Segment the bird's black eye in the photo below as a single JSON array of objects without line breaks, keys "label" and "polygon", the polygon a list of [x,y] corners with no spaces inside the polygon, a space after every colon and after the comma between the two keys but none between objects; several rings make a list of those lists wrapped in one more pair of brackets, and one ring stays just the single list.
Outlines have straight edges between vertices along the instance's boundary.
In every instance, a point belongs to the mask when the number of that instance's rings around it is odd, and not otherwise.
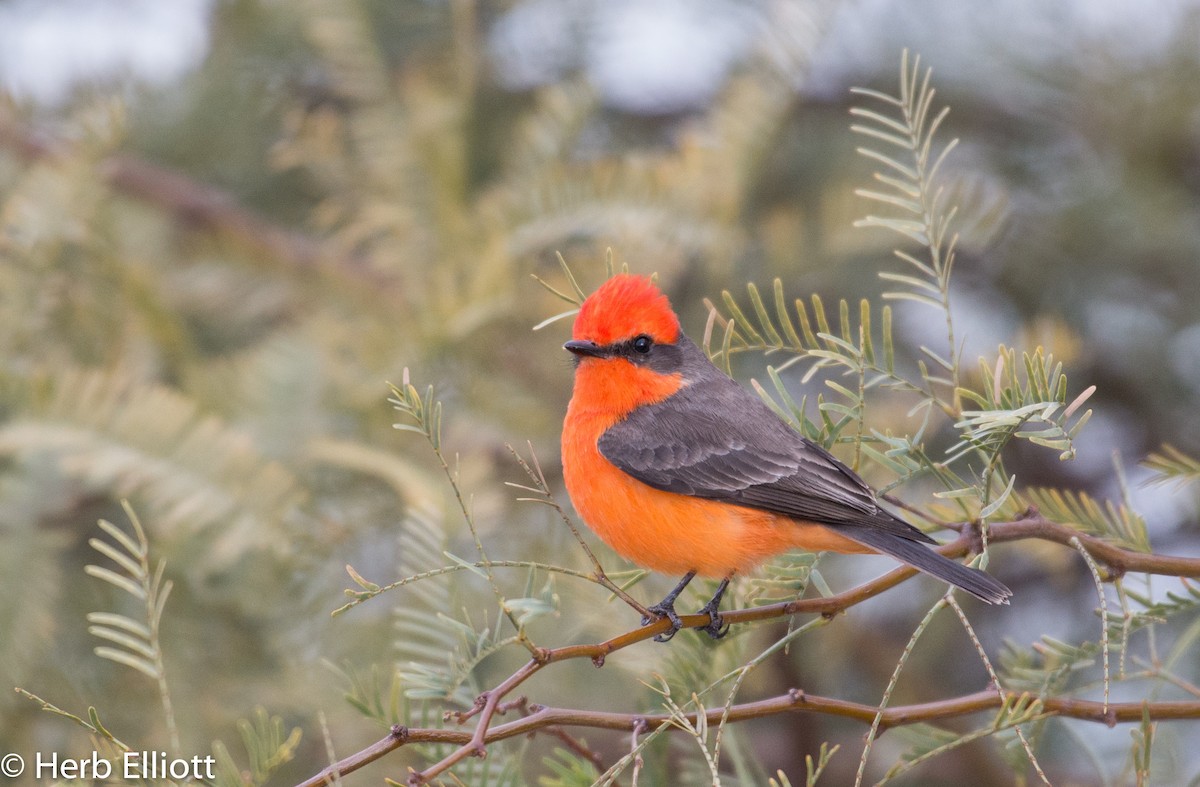
[{"label": "bird's black eye", "polygon": [[645,354],[649,352],[653,343],[651,338],[646,335],[640,335],[633,340],[632,345],[633,349],[638,353]]}]

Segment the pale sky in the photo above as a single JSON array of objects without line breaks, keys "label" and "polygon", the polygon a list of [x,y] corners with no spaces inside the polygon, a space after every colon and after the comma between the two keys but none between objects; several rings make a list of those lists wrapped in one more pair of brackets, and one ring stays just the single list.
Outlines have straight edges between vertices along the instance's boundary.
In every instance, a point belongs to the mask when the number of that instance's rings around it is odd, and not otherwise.
[{"label": "pale sky", "polygon": [[210,15],[213,0],[12,0],[0,4],[0,83],[13,96],[52,105],[63,103],[77,84],[93,80],[102,84],[129,77],[152,86],[167,86],[199,65],[208,52]]},{"label": "pale sky", "polygon": [[[998,79],[993,69],[1013,66],[1000,56],[1017,51],[1026,66],[1098,50],[1118,59],[1154,58],[1173,33],[1183,12],[1200,6],[1200,0],[994,0],[988,3],[965,3],[960,0],[848,0],[840,5],[793,0],[525,0],[502,15],[489,33],[488,46],[502,82],[519,89],[556,81],[567,74],[583,70],[608,105],[634,112],[666,112],[704,106],[734,67],[752,54],[765,38],[786,39],[790,21],[803,20],[806,8],[833,7],[804,90],[841,92],[856,76],[892,69],[902,46],[921,52],[938,67],[941,79],[959,78],[1004,91],[1027,81]],[[0,84],[15,97],[52,105],[64,102],[78,83],[112,84],[128,79],[152,86],[167,86],[201,64],[209,49],[209,20],[215,0],[12,0],[0,3]],[[1021,96],[996,96],[1019,101]]]}]

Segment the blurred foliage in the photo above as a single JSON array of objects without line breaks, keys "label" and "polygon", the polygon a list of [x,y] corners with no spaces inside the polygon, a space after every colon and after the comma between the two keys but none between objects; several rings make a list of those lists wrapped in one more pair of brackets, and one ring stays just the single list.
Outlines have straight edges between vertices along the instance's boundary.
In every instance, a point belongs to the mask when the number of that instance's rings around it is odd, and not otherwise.
[{"label": "blurred foliage", "polygon": [[[856,155],[856,143],[894,157],[886,139],[849,133],[851,104],[874,114],[852,119],[887,134],[920,94],[898,96],[895,107],[801,89],[837,7],[828,3],[764,4],[761,41],[704,110],[638,118],[613,109],[578,75],[523,94],[504,91],[484,40],[507,4],[230,0],[214,6],[210,55],[194,74],[162,93],[86,88],[57,111],[5,101],[0,125],[0,685],[23,687],[53,706],[0,691],[0,739],[11,751],[82,753],[101,742],[217,753],[224,783],[294,783],[374,740],[393,722],[440,726],[442,702],[460,709],[522,661],[522,641],[595,641],[633,625],[595,585],[577,579],[590,566],[554,510],[521,504],[501,482],[527,480],[504,446],[528,439],[557,489],[557,436],[570,385],[562,322],[528,331],[563,305],[528,275],[565,287],[554,253],[561,252],[587,290],[600,283],[606,246],[637,272],[658,272],[695,337],[706,323],[702,299],[728,289],[708,348],[738,376],[765,375],[779,411],[910,502],[941,494],[934,516],[1015,516],[1024,505],[1129,547],[1195,555],[1200,392],[1197,77],[1194,10],[1157,55],[1135,64],[1099,54],[1044,70],[1010,55],[1025,98],[1012,104],[966,80],[951,82],[943,128],[970,140],[945,161],[942,205],[959,205],[957,244],[928,221],[901,249],[913,262],[889,256],[920,193],[919,176],[871,186],[882,219],[855,230],[866,203],[852,194],[881,162]],[[896,661],[937,588],[925,581],[806,637],[784,624],[749,629],[718,645],[682,634],[669,647],[628,651],[605,669],[563,664],[556,704],[612,710],[658,709],[735,671],[744,696],[769,696],[788,686],[875,704],[884,685],[902,702],[976,691],[986,678],[968,640],[934,619],[891,685]],[[1057,546],[997,550],[990,567],[1018,592],[1011,611],[977,616],[978,634],[1007,680],[1036,691],[1097,690],[1095,588],[1079,554]],[[789,715],[745,727],[641,737],[642,778],[780,784],[851,780],[862,731],[823,716]],[[1195,592],[1127,581],[1106,620],[1123,678],[1195,694]],[[1128,771],[1180,784],[1198,770],[1187,724],[1106,731],[1050,722],[1029,741],[1056,783]],[[540,735],[455,770],[464,783],[591,783],[595,764]],[[855,580],[863,563],[789,556],[731,592],[739,606]],[[408,367],[447,404],[438,446],[451,486],[418,440],[395,434],[386,381],[401,382]],[[147,531],[114,559],[138,581],[174,583],[165,607],[150,609],[126,586],[85,574],[98,519],[127,534],[126,498]],[[1024,755],[1016,737],[1011,751],[964,744],[922,766],[923,783],[1009,784]],[[383,583],[447,563],[452,570],[330,619],[346,582],[343,566]],[[880,738],[867,776],[945,745],[930,731]],[[1080,381],[1096,384],[1093,424],[1075,440],[1077,418],[1050,352]],[[87,615],[108,632],[135,634],[122,652],[147,670],[93,657]],[[445,754],[445,747],[406,747],[354,778],[381,779]],[[628,737],[588,733],[605,764],[632,759]],[[1119,467],[1142,461],[1168,485],[1132,492]],[[878,97],[896,94],[891,53],[887,71],[854,75]],[[630,573],[640,599],[658,598],[669,580]],[[164,681],[179,725],[177,746],[162,719]],[[943,467],[947,452],[974,464],[958,477]],[[781,277],[768,298],[740,286]],[[492,550],[495,569],[475,564],[477,544]],[[893,301],[876,307],[881,269]]]}]

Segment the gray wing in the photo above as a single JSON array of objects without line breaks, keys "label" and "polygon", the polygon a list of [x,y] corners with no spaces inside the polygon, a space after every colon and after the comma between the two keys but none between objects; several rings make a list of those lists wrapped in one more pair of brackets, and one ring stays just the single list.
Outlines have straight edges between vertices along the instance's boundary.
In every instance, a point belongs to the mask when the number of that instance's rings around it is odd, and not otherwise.
[{"label": "gray wing", "polygon": [[638,409],[604,433],[597,444],[602,455],[625,472],[653,488],[765,510],[828,526],[843,536],[909,564],[991,603],[1007,603],[1012,591],[986,573],[947,558],[924,545],[937,542],[879,506],[871,489],[851,470],[824,449],[806,439],[782,422],[762,401],[713,368],[663,402]]},{"label": "gray wing", "polygon": [[881,529],[910,540],[933,543],[927,536],[879,508],[872,490],[852,471],[824,449],[803,437],[780,420],[762,401],[722,374],[695,381],[659,404],[634,410],[626,419],[609,429],[598,442],[602,455],[625,472],[654,488],[767,510],[800,519],[839,527]]}]

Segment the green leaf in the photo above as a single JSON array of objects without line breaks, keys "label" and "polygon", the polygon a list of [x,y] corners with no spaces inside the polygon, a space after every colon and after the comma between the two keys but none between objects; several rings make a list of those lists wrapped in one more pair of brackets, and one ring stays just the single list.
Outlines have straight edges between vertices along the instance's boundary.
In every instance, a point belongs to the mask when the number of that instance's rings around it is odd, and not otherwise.
[{"label": "green leaf", "polygon": [[105,646],[97,646],[93,651],[97,656],[135,669],[153,680],[158,680],[159,672],[153,664],[140,657],[121,650]]},{"label": "green leaf", "polygon": [[[148,663],[155,658],[155,651],[146,641],[117,630],[103,626],[94,625],[88,627],[88,632],[99,638],[107,640],[132,651],[133,655],[143,657]],[[157,675],[157,669],[154,674]]]},{"label": "green leaf", "polygon": [[940,289],[935,284],[919,279],[914,276],[889,272],[880,272],[879,276],[882,280],[903,284],[917,290],[928,292],[933,296],[940,296]]},{"label": "green leaf", "polygon": [[[851,107],[849,111],[851,115],[863,118],[878,124],[889,128],[902,135],[908,135],[910,131],[909,127],[903,123],[876,112],[859,107]],[[882,97],[881,93],[873,93],[874,97]],[[858,90],[852,88],[852,92],[859,92]]]},{"label": "green leaf", "polygon": [[[124,569],[128,575],[139,581],[143,578],[144,570],[138,559],[120,551],[108,543],[97,538],[90,538],[87,543],[95,550],[110,559]],[[140,554],[134,551],[134,555]]]},{"label": "green leaf", "polygon": [[578,314],[578,309],[572,309],[554,315],[545,319],[533,326],[532,331],[539,331],[548,326],[558,321]]},{"label": "green leaf", "polygon": [[906,292],[885,292],[882,297],[888,300],[905,300],[921,304],[942,311],[944,307],[942,303],[927,296]]},{"label": "green leaf", "polygon": [[102,580],[140,599],[146,599],[146,590],[135,581],[106,568],[92,565],[88,565],[83,568],[86,574]]},{"label": "green leaf", "polygon": [[[129,536],[123,530],[107,520],[102,519],[98,521],[98,526],[123,547],[128,554],[138,559],[145,557],[145,543],[140,543]],[[103,544],[104,542],[91,538],[88,542],[96,548],[92,541]],[[130,574],[136,574],[132,570]]]},{"label": "green leaf", "polygon": [[[800,350],[806,346],[797,333],[790,316],[784,294],[784,287],[781,279],[776,277],[773,284],[776,313],[788,342],[794,349]],[[807,317],[801,318],[807,323]]]},{"label": "green leaf", "polygon": [[582,303],[586,298],[586,294],[581,287],[575,277],[561,252],[556,251],[555,254],[561,268],[577,298],[577,303]]},{"label": "green leaf", "polygon": [[882,164],[898,172],[909,180],[913,181],[917,180],[918,174],[915,169],[900,162],[894,158],[869,148],[859,147],[855,151],[864,157]]},{"label": "green leaf", "polygon": [[1102,503],[1085,492],[1044,488],[1028,488],[1021,491],[1018,504],[1021,509],[1033,505],[1049,520],[1079,528],[1083,532],[1105,538],[1120,546],[1142,552],[1150,552],[1150,547],[1145,520],[1138,514],[1125,505],[1106,501]]},{"label": "green leaf", "polygon": [[1016,476],[1012,475],[1002,493],[990,503],[982,509],[979,515],[980,519],[986,519],[990,517],[1006,503],[1013,490],[1016,478]]},{"label": "green leaf", "polygon": [[749,341],[754,344],[761,345],[767,344],[764,339],[754,328],[731,294],[727,289],[721,292],[723,300],[733,320],[746,335]]},{"label": "green leaf", "polygon": [[870,126],[856,124],[851,126],[851,131],[868,136],[887,143],[903,150],[910,151],[912,148],[910,140],[892,133]]},{"label": "green leaf", "polygon": [[1149,482],[1153,484],[1175,483],[1183,485],[1200,480],[1200,459],[1189,456],[1170,444],[1163,444],[1159,450],[1150,454],[1141,464],[1157,474]]},{"label": "green leaf", "polygon": [[87,614],[86,618],[89,623],[105,626],[120,628],[145,640],[150,638],[151,632],[144,624],[122,615],[102,612],[92,612]]},{"label": "green leaf", "polygon": [[864,189],[856,189],[855,194],[865,199],[871,200],[898,207],[916,215],[922,215],[923,211],[921,205],[908,198]]}]

